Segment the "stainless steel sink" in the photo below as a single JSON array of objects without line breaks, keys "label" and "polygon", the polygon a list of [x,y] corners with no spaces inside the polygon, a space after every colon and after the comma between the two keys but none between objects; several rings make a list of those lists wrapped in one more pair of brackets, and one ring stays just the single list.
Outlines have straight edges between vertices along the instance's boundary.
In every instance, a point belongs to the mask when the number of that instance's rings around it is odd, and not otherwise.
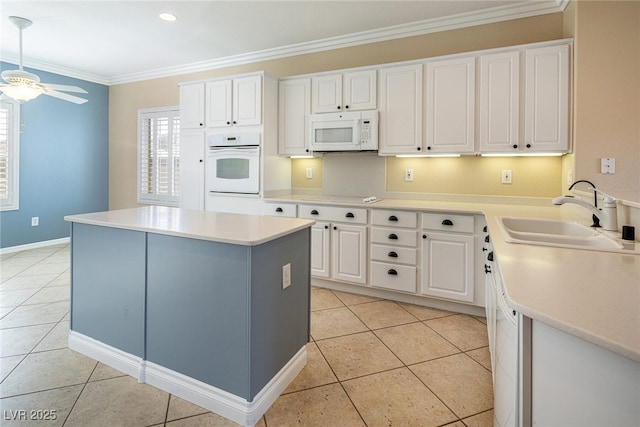
[{"label": "stainless steel sink", "polygon": [[640,245],[633,242],[622,241],[616,233],[604,232],[577,222],[545,219],[502,217],[497,217],[497,223],[505,240],[510,243],[514,243],[571,248],[638,254],[640,250]]}]

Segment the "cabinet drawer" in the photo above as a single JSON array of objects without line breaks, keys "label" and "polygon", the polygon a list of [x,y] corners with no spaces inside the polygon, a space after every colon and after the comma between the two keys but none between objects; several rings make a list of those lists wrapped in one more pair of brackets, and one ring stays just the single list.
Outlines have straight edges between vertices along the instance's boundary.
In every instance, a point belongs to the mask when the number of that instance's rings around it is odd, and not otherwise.
[{"label": "cabinet drawer", "polygon": [[371,244],[371,259],[377,261],[383,261],[391,263],[407,264],[415,266],[417,261],[417,250],[413,248],[403,247],[398,247],[383,245],[379,245]]},{"label": "cabinet drawer", "polygon": [[276,203],[268,202],[264,204],[263,215],[289,217],[293,218],[297,217],[297,205],[293,204],[283,203]]},{"label": "cabinet drawer", "polygon": [[422,213],[422,228],[425,229],[470,233],[474,233],[474,219],[473,215],[466,215],[443,213]]},{"label": "cabinet drawer", "polygon": [[392,228],[372,227],[371,238],[371,243],[379,243],[391,245],[396,245],[412,247],[416,247],[417,231],[397,228]]},{"label": "cabinet drawer", "polygon": [[408,292],[416,292],[416,267],[396,265],[394,264],[379,262],[372,262],[371,267],[372,285],[377,287]]},{"label": "cabinet drawer", "polygon": [[302,218],[326,221],[341,222],[363,224],[367,224],[367,209],[319,205],[299,205],[299,217]]},{"label": "cabinet drawer", "polygon": [[417,214],[414,212],[397,211],[372,209],[371,214],[371,221],[372,225],[377,225],[398,227],[415,228],[417,227]]}]

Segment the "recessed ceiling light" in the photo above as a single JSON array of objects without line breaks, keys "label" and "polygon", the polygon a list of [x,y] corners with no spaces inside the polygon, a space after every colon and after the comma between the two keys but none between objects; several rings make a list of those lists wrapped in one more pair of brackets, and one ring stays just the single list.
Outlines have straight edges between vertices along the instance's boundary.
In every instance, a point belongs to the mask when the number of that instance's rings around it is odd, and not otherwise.
[{"label": "recessed ceiling light", "polygon": [[172,14],[167,12],[162,12],[164,13],[160,13],[159,16],[160,18],[166,21],[172,22],[177,20],[177,18],[176,16]]}]

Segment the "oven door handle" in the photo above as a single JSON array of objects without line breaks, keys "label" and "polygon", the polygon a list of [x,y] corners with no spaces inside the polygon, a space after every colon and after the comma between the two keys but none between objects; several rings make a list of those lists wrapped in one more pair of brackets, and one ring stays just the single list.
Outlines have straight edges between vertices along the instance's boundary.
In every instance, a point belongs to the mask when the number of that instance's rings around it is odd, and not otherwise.
[{"label": "oven door handle", "polygon": [[231,148],[225,147],[209,147],[209,155],[217,155],[222,154],[226,155],[230,154],[249,155],[259,155],[259,147],[235,147]]}]

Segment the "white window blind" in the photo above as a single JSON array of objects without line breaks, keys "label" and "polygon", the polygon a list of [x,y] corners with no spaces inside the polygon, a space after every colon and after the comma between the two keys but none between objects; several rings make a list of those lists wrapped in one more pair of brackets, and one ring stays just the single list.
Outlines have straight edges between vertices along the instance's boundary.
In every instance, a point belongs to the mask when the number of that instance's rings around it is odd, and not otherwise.
[{"label": "white window blind", "polygon": [[160,204],[174,206],[179,205],[180,187],[180,152],[179,123],[180,115],[178,107],[168,107],[157,109],[143,109],[138,111],[138,203]]},{"label": "white window blind", "polygon": [[11,100],[2,99],[0,102],[0,210],[15,210],[19,209],[19,196],[18,192],[19,188],[19,126],[20,121],[19,116],[20,110],[18,102]]}]

